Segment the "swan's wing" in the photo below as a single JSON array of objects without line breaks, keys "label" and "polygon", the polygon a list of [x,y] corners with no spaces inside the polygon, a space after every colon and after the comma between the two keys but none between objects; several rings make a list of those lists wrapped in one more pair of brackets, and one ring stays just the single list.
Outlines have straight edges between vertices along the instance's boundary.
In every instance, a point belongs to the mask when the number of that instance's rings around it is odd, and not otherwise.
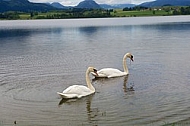
[{"label": "swan's wing", "polygon": [[101,77],[106,77],[110,78],[111,77],[121,76],[126,73],[124,72],[123,72],[117,69],[111,68],[105,68],[103,69],[102,69],[97,72],[100,78]]},{"label": "swan's wing", "polygon": [[65,99],[74,98],[78,98],[78,94],[69,94],[57,92],[57,94],[61,96],[61,97]]},{"label": "swan's wing", "polygon": [[98,71],[97,71],[98,75],[98,76],[97,75],[97,74],[96,74],[93,72],[91,72],[92,75],[96,77],[104,77],[108,77],[111,73],[111,71],[109,71],[113,68],[104,68],[102,69]]},{"label": "swan's wing", "polygon": [[103,77],[107,77],[113,73],[116,69],[110,68],[104,68],[102,69],[97,72],[99,76]]},{"label": "swan's wing", "polygon": [[88,87],[81,85],[73,85],[69,87],[62,92],[65,93],[73,93],[80,94],[84,92],[90,92],[91,91]]},{"label": "swan's wing", "polygon": [[81,85],[73,85],[69,87],[62,92],[63,93],[57,92],[57,94],[58,94],[63,98],[81,98],[82,97],[93,93],[93,91],[91,91],[88,87]]}]

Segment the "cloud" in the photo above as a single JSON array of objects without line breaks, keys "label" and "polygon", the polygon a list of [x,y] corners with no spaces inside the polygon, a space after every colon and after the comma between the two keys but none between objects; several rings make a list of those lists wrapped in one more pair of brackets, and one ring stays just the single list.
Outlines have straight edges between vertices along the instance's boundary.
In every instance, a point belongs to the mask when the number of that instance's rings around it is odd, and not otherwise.
[{"label": "cloud", "polygon": [[140,4],[144,2],[156,1],[154,0],[131,0],[131,3],[136,4]]},{"label": "cloud", "polygon": [[[99,4],[127,4],[125,3],[139,4],[143,2],[154,1],[152,0],[120,0],[118,3],[118,0],[93,0]],[[67,6],[69,5],[74,6],[78,4],[82,1],[84,0],[29,0],[30,2],[41,3],[48,3],[46,2],[50,3],[54,2],[58,2],[62,4]]]},{"label": "cloud", "polygon": [[75,5],[79,4],[80,1],[76,0],[75,1],[73,0],[62,0],[60,3],[63,5],[75,6]]}]

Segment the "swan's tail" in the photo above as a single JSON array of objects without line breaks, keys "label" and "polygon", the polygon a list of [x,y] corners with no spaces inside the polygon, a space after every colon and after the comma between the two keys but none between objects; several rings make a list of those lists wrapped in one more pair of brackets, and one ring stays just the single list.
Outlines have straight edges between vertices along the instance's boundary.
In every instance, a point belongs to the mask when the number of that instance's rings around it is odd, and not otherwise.
[{"label": "swan's tail", "polygon": [[57,93],[61,98],[65,99],[78,98],[77,95],[78,94],[68,94],[57,92]]}]

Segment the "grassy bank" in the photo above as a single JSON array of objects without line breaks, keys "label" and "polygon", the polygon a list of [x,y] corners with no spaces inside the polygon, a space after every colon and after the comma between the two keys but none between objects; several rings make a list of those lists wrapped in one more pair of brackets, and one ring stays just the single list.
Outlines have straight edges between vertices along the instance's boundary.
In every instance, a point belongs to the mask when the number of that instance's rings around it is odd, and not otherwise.
[{"label": "grassy bank", "polygon": [[133,11],[124,11],[121,9],[116,9],[118,10],[114,10],[111,14],[112,15],[115,17],[133,17],[148,16],[163,16],[174,15],[170,12],[166,12],[165,10],[143,10],[137,11],[139,10]]}]

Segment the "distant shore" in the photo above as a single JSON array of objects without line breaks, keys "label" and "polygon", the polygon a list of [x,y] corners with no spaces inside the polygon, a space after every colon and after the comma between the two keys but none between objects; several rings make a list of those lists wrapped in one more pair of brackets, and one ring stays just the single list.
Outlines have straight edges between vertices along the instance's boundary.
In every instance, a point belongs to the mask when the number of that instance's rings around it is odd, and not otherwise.
[{"label": "distant shore", "polygon": [[162,16],[181,15],[190,15],[190,6],[188,7],[181,7],[167,6],[167,7],[147,8],[136,8],[130,9],[132,8],[116,9],[105,10],[103,9],[87,9],[67,10],[59,10],[44,12],[16,12],[12,11],[10,12],[0,13],[0,20],[24,20],[43,19],[66,19],[85,18],[97,18],[116,17],[133,17],[152,16]]}]

